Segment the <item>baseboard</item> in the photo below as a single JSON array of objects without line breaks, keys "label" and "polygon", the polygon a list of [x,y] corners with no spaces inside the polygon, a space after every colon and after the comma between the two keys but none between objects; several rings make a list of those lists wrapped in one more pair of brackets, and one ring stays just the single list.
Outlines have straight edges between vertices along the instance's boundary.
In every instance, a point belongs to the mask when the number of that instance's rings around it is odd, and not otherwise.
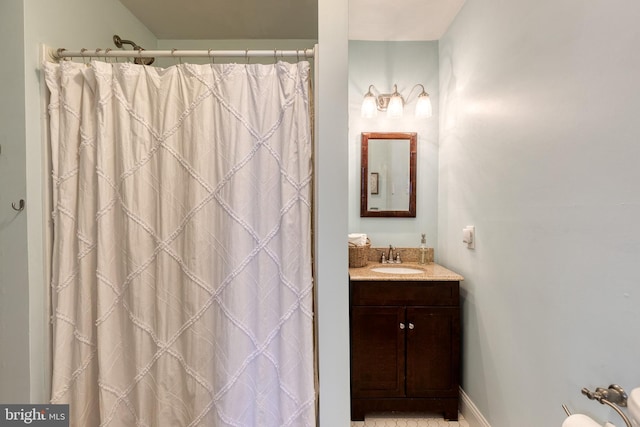
[{"label": "baseboard", "polygon": [[461,387],[460,389],[460,411],[465,420],[469,423],[469,427],[491,427],[487,420],[486,420],[482,414]]}]

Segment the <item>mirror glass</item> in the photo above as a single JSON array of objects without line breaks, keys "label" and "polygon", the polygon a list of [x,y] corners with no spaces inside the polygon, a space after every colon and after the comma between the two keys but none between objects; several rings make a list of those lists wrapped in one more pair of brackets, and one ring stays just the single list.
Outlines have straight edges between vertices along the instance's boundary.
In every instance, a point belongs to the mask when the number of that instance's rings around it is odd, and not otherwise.
[{"label": "mirror glass", "polygon": [[394,132],[384,133],[362,132],[361,147],[361,217],[416,217],[416,177],[417,133]]}]

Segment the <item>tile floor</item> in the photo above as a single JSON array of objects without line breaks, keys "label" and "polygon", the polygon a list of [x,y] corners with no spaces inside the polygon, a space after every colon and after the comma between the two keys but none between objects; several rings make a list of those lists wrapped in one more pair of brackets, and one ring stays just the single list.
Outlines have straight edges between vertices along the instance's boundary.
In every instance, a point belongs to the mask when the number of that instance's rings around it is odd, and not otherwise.
[{"label": "tile floor", "polygon": [[[442,417],[438,418],[436,416],[430,417],[424,414],[375,414],[370,416],[366,416],[364,421],[351,422],[351,427],[469,427],[468,422],[460,415],[458,421],[445,421]],[[402,416],[402,418],[397,417]]]}]

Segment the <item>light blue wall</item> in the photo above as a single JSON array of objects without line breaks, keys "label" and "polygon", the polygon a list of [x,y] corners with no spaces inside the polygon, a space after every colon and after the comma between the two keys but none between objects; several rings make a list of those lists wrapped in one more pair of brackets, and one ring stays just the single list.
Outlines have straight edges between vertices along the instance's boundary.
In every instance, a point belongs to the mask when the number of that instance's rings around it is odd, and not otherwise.
[{"label": "light blue wall", "polygon": [[17,213],[11,208],[11,204],[25,198],[26,180],[24,161],[25,156],[24,133],[25,135],[24,84],[23,5],[21,0],[5,0],[0,3],[0,39],[7,41],[3,45],[3,65],[0,69],[0,93],[2,97],[0,108],[0,322],[0,401],[5,404],[29,400],[29,335],[15,325],[27,325],[29,321],[27,260],[27,218],[25,212]]},{"label": "light blue wall", "polygon": [[348,286],[348,249],[345,238],[348,233],[346,208],[349,196],[346,185],[348,173],[348,109],[348,2],[343,0],[318,0],[319,35],[319,60],[315,65],[316,126],[315,153],[315,199],[317,203],[314,207],[315,223],[315,268],[319,390],[319,427],[350,427],[349,307]]},{"label": "light blue wall", "polygon": [[[440,43],[441,124],[440,129],[439,243],[436,251],[441,262],[465,276],[463,287],[463,388],[493,426],[560,426],[564,418],[561,403],[566,403],[572,411],[589,413],[603,422],[608,419],[619,425],[622,421],[609,409],[580,395],[581,387],[607,386],[616,382],[629,389],[640,385],[640,296],[637,276],[640,259],[640,167],[640,127],[638,101],[640,97],[639,3],[633,0],[610,2],[592,1],[467,0],[462,11]],[[477,233],[476,250],[468,250],[460,244],[462,227],[475,224]]]},{"label": "light blue wall", "polygon": [[[439,89],[438,41],[398,42],[349,41],[349,232],[367,233],[374,247],[392,245],[400,247],[419,247],[421,233],[427,233],[427,245],[434,248],[437,244],[438,145],[438,117]],[[360,152],[362,132],[393,132],[418,132],[417,207],[416,218],[360,218]],[[394,83],[407,102],[404,116],[399,119],[389,119],[382,112],[372,119],[362,118],[360,111],[363,98],[371,84],[384,93],[392,92]],[[423,84],[431,99],[434,115],[427,119],[417,119],[412,115],[416,99],[420,92],[417,87],[409,96],[412,87],[418,83]]]}]

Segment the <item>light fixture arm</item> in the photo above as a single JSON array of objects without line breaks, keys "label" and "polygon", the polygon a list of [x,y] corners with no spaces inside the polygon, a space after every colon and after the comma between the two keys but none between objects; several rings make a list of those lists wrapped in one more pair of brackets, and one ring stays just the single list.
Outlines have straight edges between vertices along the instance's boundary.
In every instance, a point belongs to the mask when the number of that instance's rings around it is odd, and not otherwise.
[{"label": "light fixture arm", "polygon": [[421,90],[421,91],[418,96],[418,97],[423,96],[429,96],[424,87],[422,84],[418,83],[419,84],[414,85],[409,93],[407,97],[407,101],[405,102],[409,103],[411,99],[412,94],[413,94],[415,89],[419,87]]},{"label": "light fixture arm", "polygon": [[397,90],[397,84],[393,84],[393,93],[382,93],[373,85],[369,85],[368,91],[365,95],[365,97],[373,97],[375,98],[377,110],[383,112],[387,111],[388,106],[390,100],[392,96],[398,96],[402,99],[404,104],[404,100],[400,94]]}]

